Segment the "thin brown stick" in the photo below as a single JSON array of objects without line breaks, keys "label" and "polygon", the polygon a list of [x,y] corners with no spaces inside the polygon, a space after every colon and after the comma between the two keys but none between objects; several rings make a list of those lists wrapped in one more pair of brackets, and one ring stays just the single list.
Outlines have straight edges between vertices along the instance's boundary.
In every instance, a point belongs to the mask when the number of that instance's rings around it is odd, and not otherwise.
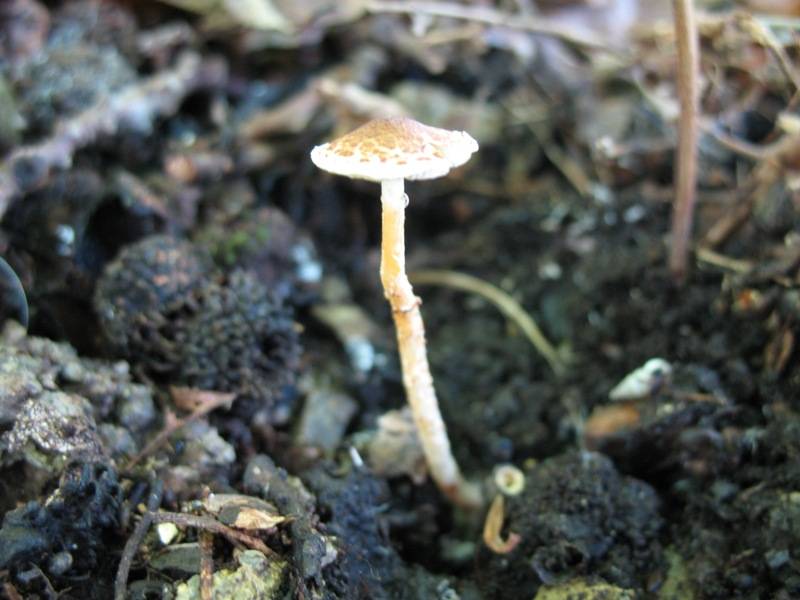
[{"label": "thin brown stick", "polygon": [[191,26],[187,23],[178,21],[174,22],[165,23],[154,29],[145,31],[141,33],[137,36],[136,43],[138,50],[143,54],[149,57],[159,57],[169,52],[174,48],[194,42],[197,36]]},{"label": "thin brown stick", "polygon": [[758,145],[742,139],[737,138],[721,130],[715,123],[709,121],[700,123],[700,128],[704,133],[709,135],[715,139],[721,146],[734,153],[748,159],[755,161],[760,161],[768,158],[776,152],[776,147],[781,144],[781,139],[769,145]]},{"label": "thin brown stick", "polygon": [[750,261],[733,258],[714,251],[709,248],[701,247],[696,250],[696,256],[698,260],[704,263],[721,268],[729,270],[735,273],[743,274],[753,270],[753,263]]},{"label": "thin brown stick", "polygon": [[12,584],[6,581],[3,585],[3,591],[10,600],[23,600],[23,598]]},{"label": "thin brown stick", "polygon": [[775,56],[781,69],[786,77],[791,81],[796,91],[800,89],[800,76],[794,67],[791,59],[781,43],[778,40],[770,28],[761,21],[750,14],[744,13],[739,13],[742,26],[754,38],[756,42],[767,47]]},{"label": "thin brown stick", "polygon": [[676,283],[684,283],[687,277],[689,250],[696,193],[698,124],[699,118],[699,45],[696,21],[692,0],[673,0],[673,4],[677,47],[677,82],[681,110],[679,122],[679,139],[676,160],[676,194],[673,211],[671,248],[669,259],[669,268]]},{"label": "thin brown stick", "polygon": [[32,571],[38,574],[39,577],[44,584],[47,598],[53,598],[57,599],[61,594],[57,592],[55,588],[49,578],[37,564],[32,564],[30,567]]},{"label": "thin brown stick", "polygon": [[127,596],[127,581],[134,556],[145,535],[153,521],[153,516],[160,505],[162,497],[163,486],[161,482],[157,480],[152,483],[147,505],[147,509],[127,541],[119,564],[115,580],[115,587],[114,600],[124,600]]},{"label": "thin brown stick", "polygon": [[472,6],[447,2],[421,1],[396,1],[370,0],[364,6],[369,13],[393,13],[434,16],[464,20],[525,31],[559,38],[566,42],[579,46],[618,52],[609,41],[596,37],[585,31],[577,31],[567,28],[563,24],[550,19],[528,15],[504,13],[485,6]]},{"label": "thin brown stick", "polygon": [[705,248],[713,249],[720,246],[743,225],[747,222],[752,212],[754,204],[754,199],[751,195],[742,199],[734,208],[727,213],[718,221],[712,225],[702,238],[701,246]]},{"label": "thin brown stick", "polygon": [[224,536],[231,542],[241,544],[256,550],[269,557],[275,557],[276,553],[261,540],[256,537],[229,527],[211,517],[162,511],[152,514],[153,523],[172,523],[178,526],[195,528]]},{"label": "thin brown stick", "polygon": [[152,512],[148,511],[142,517],[137,524],[132,534],[127,541],[123,553],[118,569],[115,584],[115,600],[125,600],[126,596],[127,582],[128,577],[134,556],[144,536],[149,529],[153,521]]},{"label": "thin brown stick", "polygon": [[[181,419],[172,418],[158,434],[135,456],[125,465],[125,470],[130,470],[144,458],[152,454],[168,441],[171,436],[187,425],[197,420],[214,410],[223,406],[229,406],[236,394],[226,393],[218,393],[196,390],[199,396],[203,399],[188,417]],[[183,388],[172,388],[171,393],[175,394]]]},{"label": "thin brown stick", "polygon": [[200,590],[201,600],[212,600],[213,594],[213,575],[214,571],[213,552],[213,535],[209,532],[204,530],[199,532],[199,543],[201,555],[200,568]]}]

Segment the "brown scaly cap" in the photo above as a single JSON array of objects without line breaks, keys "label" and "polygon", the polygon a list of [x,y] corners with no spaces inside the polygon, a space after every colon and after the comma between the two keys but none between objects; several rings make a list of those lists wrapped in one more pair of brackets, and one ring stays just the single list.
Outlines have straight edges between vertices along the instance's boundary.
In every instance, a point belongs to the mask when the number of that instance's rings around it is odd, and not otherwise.
[{"label": "brown scaly cap", "polygon": [[465,163],[478,148],[477,142],[466,132],[446,130],[425,125],[408,118],[390,118],[374,120],[335,140],[314,148],[311,153],[311,158],[315,165],[326,171],[351,178],[380,182],[385,180],[402,179],[416,180],[437,178],[445,175],[452,169]]}]

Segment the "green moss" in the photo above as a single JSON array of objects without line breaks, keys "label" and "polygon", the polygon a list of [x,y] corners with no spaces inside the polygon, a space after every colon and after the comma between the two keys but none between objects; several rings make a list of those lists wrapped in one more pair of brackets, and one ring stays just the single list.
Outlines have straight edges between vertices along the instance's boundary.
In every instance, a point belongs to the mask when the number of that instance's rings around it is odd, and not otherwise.
[{"label": "green moss", "polygon": [[228,268],[237,264],[243,255],[253,251],[257,248],[262,246],[270,239],[270,225],[257,223],[248,225],[232,232],[217,230],[208,232],[205,240],[201,237],[200,244],[208,244],[217,263]]},{"label": "green moss", "polygon": [[[269,600],[281,597],[286,567],[286,562],[269,559],[259,552],[254,550],[248,550],[241,553],[238,558],[240,566],[235,570],[224,569],[214,573],[213,593],[213,600]],[[200,600],[200,581],[199,576],[195,575],[186,582],[179,584],[176,589],[176,600]]]},{"label": "green moss", "polygon": [[593,583],[582,579],[577,579],[563,583],[541,587],[534,600],[635,600],[636,594],[631,590],[625,589],[602,582]]},{"label": "green moss", "polygon": [[669,565],[665,581],[658,593],[657,598],[660,600],[693,600],[696,596],[685,562],[680,554],[670,547],[664,553]]}]

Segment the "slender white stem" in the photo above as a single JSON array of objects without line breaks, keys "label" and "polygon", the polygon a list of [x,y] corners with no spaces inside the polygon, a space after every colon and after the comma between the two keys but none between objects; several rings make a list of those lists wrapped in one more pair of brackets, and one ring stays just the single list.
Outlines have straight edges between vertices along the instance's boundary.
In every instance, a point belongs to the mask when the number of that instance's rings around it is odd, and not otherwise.
[{"label": "slender white stem", "polygon": [[391,306],[396,329],[404,384],[408,401],[432,478],[447,497],[456,504],[472,508],[480,507],[483,501],[480,488],[464,480],[452,452],[444,423],[440,411],[427,358],[424,326],[419,308],[420,300],[415,296],[405,271],[405,254],[404,225],[407,197],[404,192],[404,181],[400,179],[382,182],[382,247],[380,272],[385,294]]},{"label": "slender white stem", "polygon": [[385,180],[381,182],[381,199],[383,203],[389,202],[391,203],[402,202],[404,207],[407,202],[407,197],[404,192],[404,181],[401,177],[400,179]]}]

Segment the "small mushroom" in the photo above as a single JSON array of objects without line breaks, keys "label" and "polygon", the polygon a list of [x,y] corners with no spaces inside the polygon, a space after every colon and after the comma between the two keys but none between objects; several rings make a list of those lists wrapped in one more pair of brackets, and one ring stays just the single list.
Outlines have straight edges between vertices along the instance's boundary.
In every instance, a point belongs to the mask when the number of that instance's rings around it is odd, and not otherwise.
[{"label": "small mushroom", "polygon": [[312,149],[311,158],[315,165],[334,174],[381,183],[382,219],[382,240],[380,274],[386,297],[390,303],[396,328],[405,390],[429,469],[432,477],[444,494],[453,502],[464,507],[477,508],[483,504],[481,488],[464,479],[453,455],[436,396],[427,358],[423,320],[419,308],[420,300],[414,293],[405,271],[404,219],[408,198],[404,191],[404,180],[434,179],[445,175],[452,169],[465,163],[478,148],[477,142],[466,132],[449,131],[424,125],[408,118],[375,119],[344,136]]},{"label": "small mushroom", "polygon": [[495,466],[493,474],[494,483],[499,492],[507,496],[517,496],[525,489],[525,476],[523,472],[513,465],[509,464]]}]

